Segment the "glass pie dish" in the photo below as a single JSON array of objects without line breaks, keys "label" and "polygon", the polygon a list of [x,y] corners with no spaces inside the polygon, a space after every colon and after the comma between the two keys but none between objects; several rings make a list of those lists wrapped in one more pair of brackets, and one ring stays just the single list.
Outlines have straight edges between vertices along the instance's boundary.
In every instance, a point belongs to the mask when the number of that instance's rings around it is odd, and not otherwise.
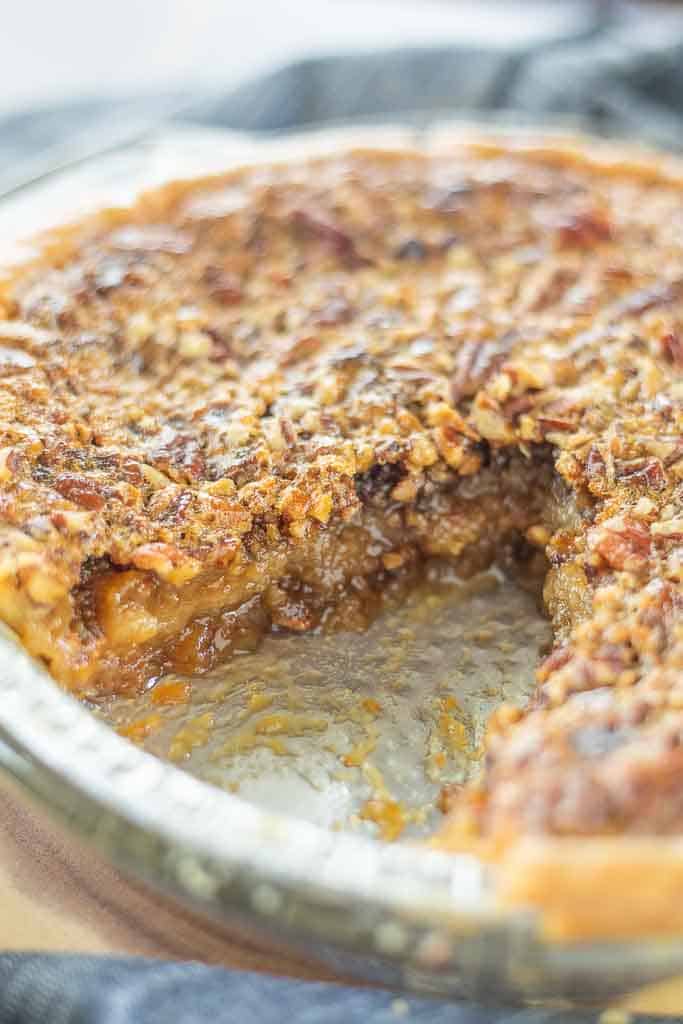
[{"label": "glass pie dish", "polygon": [[[562,941],[544,931],[543,921],[530,909],[501,905],[487,864],[470,854],[451,855],[413,842],[389,845],[364,832],[363,821],[388,838],[420,831],[419,805],[432,797],[409,783],[421,773],[396,752],[410,747],[418,729],[437,739],[439,717],[449,710],[439,693],[439,652],[448,651],[448,637],[461,638],[486,616],[486,592],[494,589],[498,596],[494,630],[499,637],[507,630],[517,634],[518,647],[506,650],[522,678],[543,644],[543,625],[529,612],[519,628],[519,604],[505,599],[511,584],[495,575],[480,578],[474,590],[449,582],[455,598],[431,609],[427,644],[432,656],[410,648],[406,655],[412,679],[418,681],[422,701],[432,699],[436,718],[414,714],[417,682],[391,701],[389,715],[381,715],[372,703],[383,665],[372,662],[372,651],[391,646],[391,636],[368,633],[354,645],[355,662],[343,660],[338,640],[317,641],[311,651],[282,647],[270,656],[288,666],[279,696],[265,685],[268,651],[259,655],[259,689],[217,689],[216,712],[206,708],[206,695],[181,710],[187,718],[184,736],[172,720],[171,760],[184,760],[186,771],[132,744],[125,737],[147,740],[135,732],[141,708],[121,704],[97,708],[97,715],[59,690],[7,631],[2,640],[2,758],[7,768],[75,830],[97,844],[114,863],[228,927],[245,929],[263,941],[282,941],[332,964],[336,969],[411,989],[497,1002],[601,1002],[683,970],[683,939]],[[268,142],[187,131],[118,148],[108,155],[47,176],[3,199],[0,228],[5,243],[29,235],[46,224],[72,220],[89,208],[128,202],[143,187],[232,165],[337,148],[364,135],[362,128]],[[340,737],[334,756],[344,747],[347,769],[358,768],[366,750],[377,748],[382,777],[400,789],[404,820],[388,817],[382,781],[364,776],[362,790],[321,761],[320,733],[329,746],[333,723],[314,713],[319,702],[307,700],[306,666],[324,664],[326,688],[341,706],[349,689],[350,704],[336,717],[355,726]],[[444,727],[447,738],[475,751],[491,704],[493,656],[485,637],[473,637],[474,661],[485,651],[477,671],[481,686],[468,695],[462,673],[469,733],[448,720]],[[430,132],[367,128],[365,137],[374,145],[428,146]],[[251,733],[230,703],[237,698],[280,718]],[[300,786],[284,773],[277,744],[293,739]],[[197,731],[221,713],[219,746],[196,741]],[[500,667],[499,691],[518,678],[506,666]],[[338,819],[352,816],[358,834],[337,828]],[[378,627],[400,632],[408,627],[400,619]],[[337,808],[330,810],[332,783],[339,783]],[[21,254],[21,246],[0,255],[3,260]],[[290,683],[299,686],[293,703]]]}]

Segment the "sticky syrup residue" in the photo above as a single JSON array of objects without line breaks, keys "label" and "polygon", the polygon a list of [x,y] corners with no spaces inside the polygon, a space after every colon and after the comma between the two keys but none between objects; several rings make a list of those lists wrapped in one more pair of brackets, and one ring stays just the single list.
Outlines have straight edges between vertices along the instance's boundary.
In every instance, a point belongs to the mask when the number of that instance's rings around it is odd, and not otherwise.
[{"label": "sticky syrup residue", "polygon": [[213,784],[273,810],[302,816],[332,828],[365,829],[388,841],[418,835],[439,821],[444,791],[457,789],[480,767],[486,718],[502,702],[523,705],[533,685],[533,667],[551,632],[533,596],[496,572],[480,574],[466,583],[445,572],[417,587],[399,607],[388,610],[364,632],[266,637],[258,651],[234,658],[230,665],[203,677],[165,676],[137,698],[117,699],[95,711],[127,738]]}]

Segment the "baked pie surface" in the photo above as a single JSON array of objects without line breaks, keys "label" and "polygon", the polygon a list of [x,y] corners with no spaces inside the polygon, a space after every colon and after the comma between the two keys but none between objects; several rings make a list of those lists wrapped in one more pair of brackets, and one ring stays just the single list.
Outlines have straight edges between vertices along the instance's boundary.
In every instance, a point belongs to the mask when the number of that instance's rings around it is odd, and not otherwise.
[{"label": "baked pie surface", "polygon": [[468,573],[511,551],[535,572],[545,557],[544,601],[555,628],[555,646],[539,667],[537,693],[529,709],[501,708],[492,720],[482,781],[446,796],[450,811],[439,843],[497,855],[522,837],[676,836],[683,830],[683,591],[683,179],[675,165],[584,145],[532,145],[473,140],[431,152],[352,150],[313,160],[259,166],[147,193],[132,209],[107,211],[50,237],[36,261],[6,275],[0,297],[0,615],[61,684],[86,697],[136,688],[165,671],[202,672],[268,629],[363,628],[386,594],[409,585],[429,558],[446,558]]}]

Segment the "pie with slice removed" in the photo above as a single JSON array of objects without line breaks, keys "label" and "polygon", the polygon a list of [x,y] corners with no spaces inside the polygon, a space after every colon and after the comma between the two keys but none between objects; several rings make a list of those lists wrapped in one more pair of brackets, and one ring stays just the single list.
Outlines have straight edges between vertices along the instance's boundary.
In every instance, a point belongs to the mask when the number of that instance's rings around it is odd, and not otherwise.
[{"label": "pie with slice removed", "polygon": [[[613,851],[626,876],[649,858],[679,884],[683,804],[683,169],[673,161],[583,141],[528,143],[484,139],[446,143],[430,151],[351,149],[313,159],[261,165],[151,191],[129,209],[107,211],[48,237],[35,260],[6,274],[0,289],[0,616],[61,685],[86,698],[135,691],[167,672],[202,674],[272,629],[364,628],[386,599],[411,585],[432,559],[447,560],[465,575],[500,560],[538,581],[556,641],[538,668],[538,687],[529,708],[499,708],[490,725],[484,774],[478,782],[444,795],[449,816],[437,843],[449,849],[472,849],[520,868],[506,884],[516,898],[543,903],[568,850]],[[637,927],[683,931],[683,911],[670,912],[663,923]]]}]

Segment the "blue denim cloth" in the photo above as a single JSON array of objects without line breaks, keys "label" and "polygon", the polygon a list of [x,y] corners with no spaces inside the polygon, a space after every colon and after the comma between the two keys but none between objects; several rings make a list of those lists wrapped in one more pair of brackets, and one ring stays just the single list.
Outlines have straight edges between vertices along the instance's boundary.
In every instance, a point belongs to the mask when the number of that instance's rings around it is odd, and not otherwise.
[{"label": "blue denim cloth", "polygon": [[[629,31],[608,4],[590,30],[539,48],[504,52],[460,48],[401,51],[376,55],[313,59],[294,64],[247,84],[227,96],[163,96],[123,102],[95,101],[0,119],[0,191],[21,166],[34,167],[36,158],[59,163],[74,151],[73,139],[97,137],[106,143],[108,126],[125,125],[132,115],[153,125],[168,123],[169,113],[182,108],[184,119],[239,130],[285,131],[319,121],[408,114],[418,122],[436,113],[462,115],[517,110],[541,117],[555,113],[576,115],[591,127],[633,135],[675,148],[683,147],[683,34],[659,33],[654,15]],[[0,1024],[185,1024],[229,1021],[266,1024],[289,1020],[303,1024],[397,1024],[404,1019],[411,1024],[584,1024],[598,1017],[561,1012],[488,1010],[406,997],[380,991],[291,981],[202,966],[130,959],[14,954],[0,957]]]},{"label": "blue denim cloth", "polygon": [[[283,1024],[410,1024],[598,1024],[598,1012],[492,1010],[362,988],[348,988],[328,983],[301,982],[189,963],[178,964],[132,958],[16,954],[0,956],[0,1024],[225,1024]],[[662,1017],[632,1017],[633,1024],[655,1024]]]}]

